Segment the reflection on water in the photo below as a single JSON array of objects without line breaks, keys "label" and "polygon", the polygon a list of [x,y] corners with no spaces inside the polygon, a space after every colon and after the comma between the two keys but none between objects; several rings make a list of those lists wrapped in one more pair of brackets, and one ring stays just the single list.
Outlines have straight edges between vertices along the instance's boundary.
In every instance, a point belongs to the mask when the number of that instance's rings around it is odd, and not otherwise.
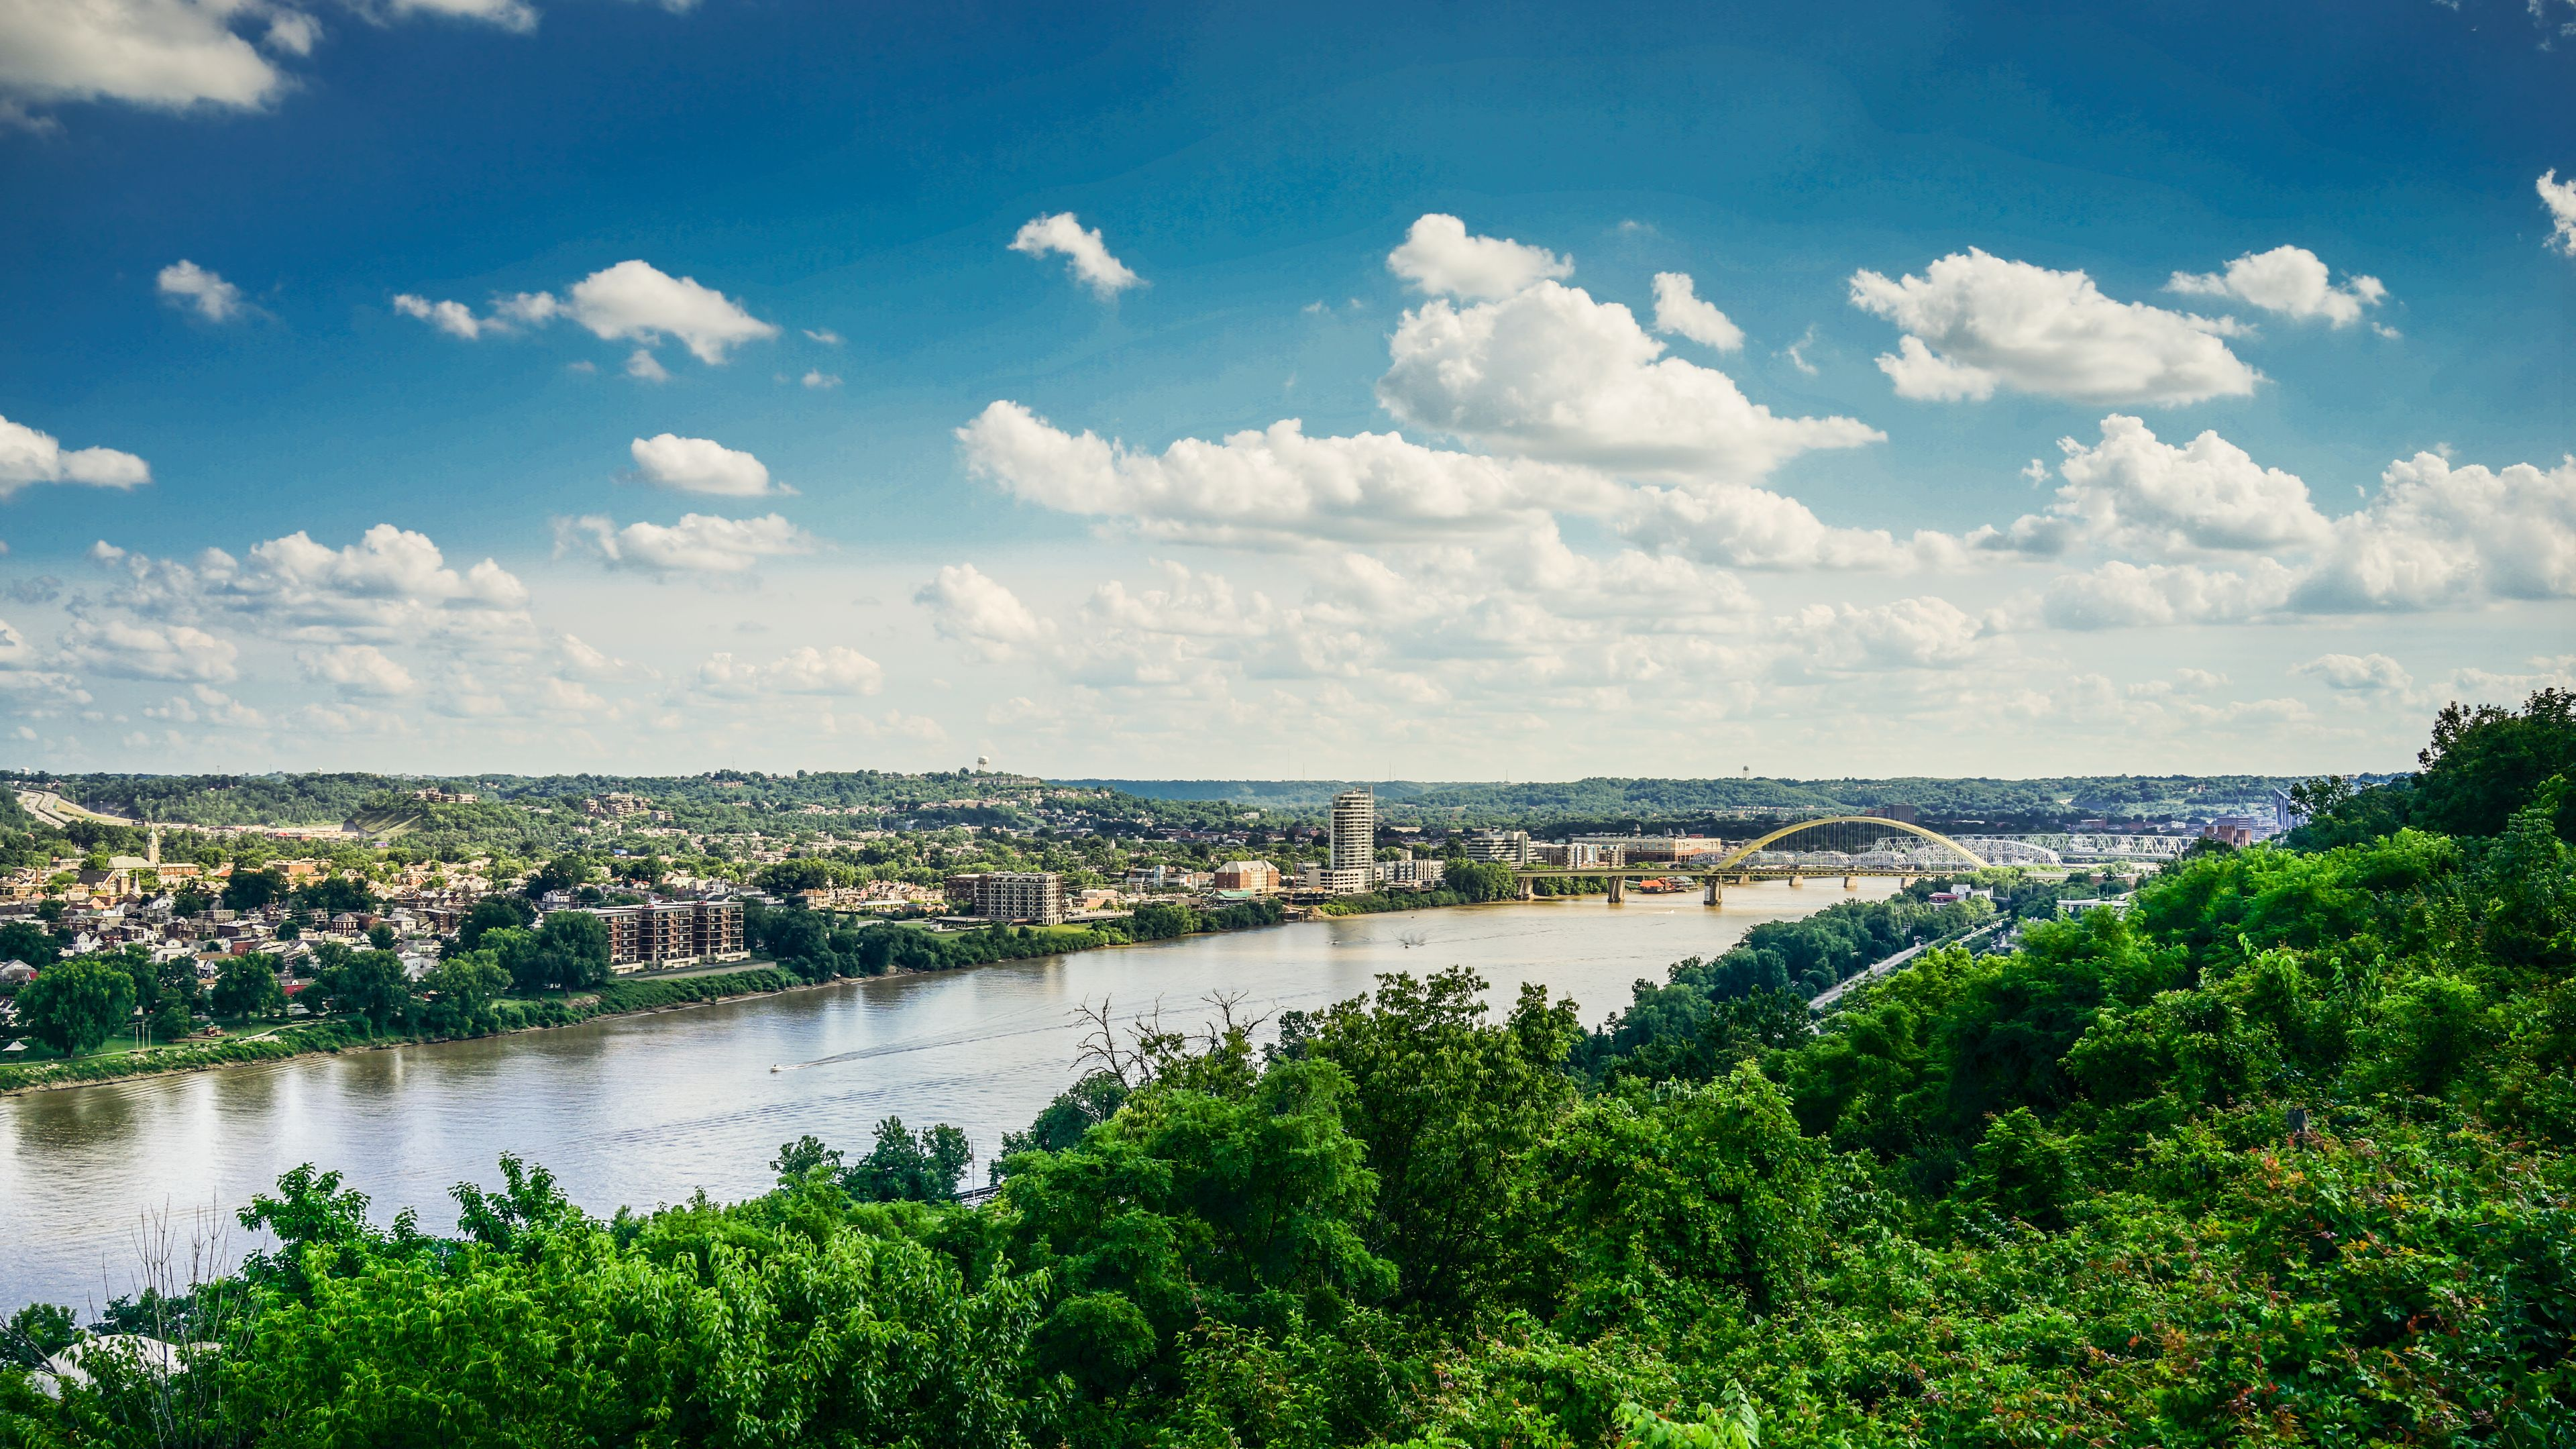
[{"label": "reflection on water", "polygon": [[[480,1041],[357,1053],[0,1099],[0,1313],[37,1298],[89,1307],[133,1287],[135,1227],[148,1211],[229,1213],[299,1162],[337,1170],[372,1199],[378,1220],[415,1207],[427,1231],[453,1228],[452,1184],[494,1178],[497,1155],[510,1151],[552,1169],[575,1200],[595,1211],[681,1200],[698,1188],[725,1199],[765,1190],[777,1146],[809,1132],[841,1146],[863,1146],[880,1117],[957,1124],[987,1151],[1071,1081],[1078,1005],[1110,998],[1122,1017],[1161,1005],[1168,1023],[1195,1025],[1206,994],[1240,993],[1248,1010],[1313,1009],[1368,989],[1377,973],[1473,966],[1506,1003],[1526,980],[1577,1000],[1588,1023],[1624,1006],[1635,979],[1659,980],[1673,960],[1721,951],[1759,922],[1801,915],[1847,896],[1837,888],[1730,887],[1724,910],[1708,911],[1694,897],[1515,904],[1347,919],[841,986]],[[233,1229],[234,1252],[259,1245]]]}]

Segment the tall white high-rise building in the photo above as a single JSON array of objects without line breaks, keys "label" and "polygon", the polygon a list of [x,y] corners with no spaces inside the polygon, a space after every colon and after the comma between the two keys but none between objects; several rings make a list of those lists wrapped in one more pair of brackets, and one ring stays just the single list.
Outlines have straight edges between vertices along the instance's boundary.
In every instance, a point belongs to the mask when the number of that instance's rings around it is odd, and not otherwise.
[{"label": "tall white high-rise building", "polygon": [[1334,798],[1331,814],[1330,855],[1334,870],[1367,869],[1374,861],[1375,810],[1373,792],[1365,787],[1340,793]]}]

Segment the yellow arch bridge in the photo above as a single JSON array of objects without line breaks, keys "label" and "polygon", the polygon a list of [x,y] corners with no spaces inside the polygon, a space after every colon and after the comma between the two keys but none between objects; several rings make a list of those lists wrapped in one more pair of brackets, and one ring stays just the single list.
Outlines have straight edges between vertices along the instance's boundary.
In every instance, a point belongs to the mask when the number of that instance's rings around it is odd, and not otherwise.
[{"label": "yellow arch bridge", "polygon": [[1841,816],[1799,821],[1738,846],[1713,863],[1576,867],[1516,866],[1523,900],[1534,898],[1534,881],[1545,878],[1606,878],[1611,903],[1623,900],[1625,882],[1644,879],[1697,879],[1706,905],[1720,905],[1725,884],[1750,884],[1757,880],[1784,879],[1797,886],[1809,878],[1840,876],[1847,890],[1859,876],[1911,879],[1940,872],[1943,866],[1920,863],[1757,862],[1750,859],[1786,838],[1825,827],[1854,826],[1913,835],[1936,846],[1955,859],[1944,863],[1952,868],[1984,869],[1990,862],[1958,842],[1914,823],[1874,816]]}]

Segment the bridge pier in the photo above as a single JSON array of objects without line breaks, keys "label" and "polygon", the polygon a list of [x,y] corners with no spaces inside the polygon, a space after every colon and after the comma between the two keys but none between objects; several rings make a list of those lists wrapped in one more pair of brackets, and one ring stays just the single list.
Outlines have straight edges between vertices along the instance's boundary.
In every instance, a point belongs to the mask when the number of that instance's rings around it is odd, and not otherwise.
[{"label": "bridge pier", "polygon": [[1608,877],[1608,903],[1615,905],[1623,902],[1623,877],[1614,874]]},{"label": "bridge pier", "polygon": [[1722,906],[1722,891],[1718,877],[1713,875],[1703,879],[1704,905],[1711,907]]},{"label": "bridge pier", "polygon": [[1793,872],[1788,876],[1788,885],[1793,888],[1803,888],[1803,877]]},{"label": "bridge pier", "polygon": [[1519,880],[1518,899],[1524,902],[1534,901],[1534,880],[1525,876]]},{"label": "bridge pier", "polygon": [[1842,880],[1842,887],[1847,891],[1855,889],[1855,877],[1851,875],[1845,875]]}]

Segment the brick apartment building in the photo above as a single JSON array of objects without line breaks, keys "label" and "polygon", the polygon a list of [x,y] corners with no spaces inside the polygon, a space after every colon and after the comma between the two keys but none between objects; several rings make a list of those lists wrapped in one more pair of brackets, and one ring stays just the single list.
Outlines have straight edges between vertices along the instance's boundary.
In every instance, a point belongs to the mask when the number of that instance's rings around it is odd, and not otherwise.
[{"label": "brick apartment building", "polygon": [[741,904],[733,901],[676,901],[586,908],[605,923],[609,931],[611,969],[622,974],[654,967],[747,959]]}]

